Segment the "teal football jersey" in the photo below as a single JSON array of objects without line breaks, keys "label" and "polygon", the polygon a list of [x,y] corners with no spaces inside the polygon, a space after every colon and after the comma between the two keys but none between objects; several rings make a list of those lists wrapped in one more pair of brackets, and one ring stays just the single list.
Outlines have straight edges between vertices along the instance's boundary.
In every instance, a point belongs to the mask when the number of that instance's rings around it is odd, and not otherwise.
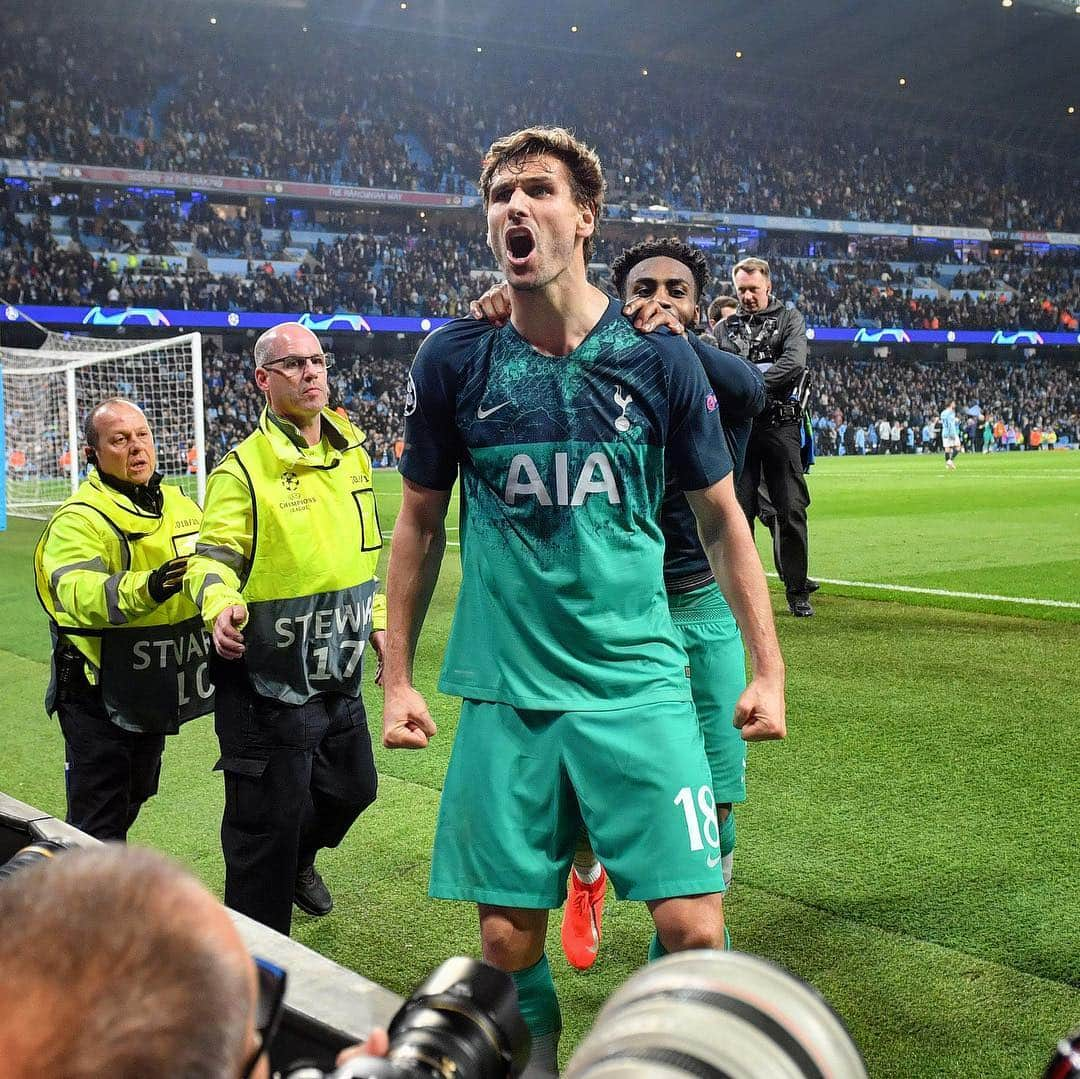
[{"label": "teal football jersey", "polygon": [[664,542],[658,518],[667,472],[684,491],[709,487],[732,470],[714,396],[694,352],[682,339],[666,334],[639,335],[614,302],[587,338],[567,357],[548,357],[536,351],[509,325],[498,329],[474,320],[457,320],[434,332],[421,346],[412,369],[401,474],[418,485],[442,491],[452,486],[460,469],[462,582],[439,685],[443,692],[530,709],[602,710],[642,703],[690,699],[685,657],[674,634],[663,581]]}]

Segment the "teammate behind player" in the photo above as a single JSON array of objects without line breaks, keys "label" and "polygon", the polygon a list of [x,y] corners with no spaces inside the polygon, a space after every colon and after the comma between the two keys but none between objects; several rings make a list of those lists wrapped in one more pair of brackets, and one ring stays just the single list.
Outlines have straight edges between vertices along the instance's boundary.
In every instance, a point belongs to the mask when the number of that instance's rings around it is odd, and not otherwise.
[{"label": "teammate behind player", "polygon": [[462,584],[440,681],[441,690],[465,697],[443,792],[433,854],[432,895],[478,902],[485,960],[512,973],[533,1039],[533,1074],[554,1073],[561,1018],[544,946],[549,908],[561,906],[576,837],[584,823],[619,893],[648,903],[664,949],[719,947],[723,939],[721,855],[709,771],[664,590],[663,539],[658,523],[666,467],[694,507],[712,566],[730,599],[752,655],[755,677],[739,700],[736,723],[752,736],[776,736],[784,727],[784,672],[763,573],[735,496],[713,395],[690,348],[667,334],[642,337],[620,314],[620,305],[587,283],[586,267],[602,205],[603,180],[597,156],[561,129],[533,128],[493,143],[481,175],[490,244],[513,291],[512,321],[499,330],[473,320],[456,320],[432,334],[417,353],[407,412],[402,509],[396,522],[388,583],[389,615],[384,744],[420,748],[436,731],[426,704],[410,683],[415,646],[439,572],[451,488],[461,467]]},{"label": "teammate behind player", "polygon": [[[668,603],[678,639],[688,656],[692,695],[709,763],[720,826],[720,848],[725,887],[730,886],[735,842],[735,822],[731,804],[745,801],[746,735],[733,724],[737,700],[746,685],[743,643],[734,615],[716,583],[698,535],[696,519],[684,493],[669,482],[661,509],[661,525],[665,539],[664,577]],[[675,239],[638,242],[612,262],[612,281],[626,305],[624,312],[630,318],[651,301],[674,313],[689,332],[699,324],[700,300],[709,278],[708,262],[700,250]],[[691,331],[685,336],[701,363],[718,400],[724,435],[733,461],[735,478],[741,472],[753,419],[765,406],[764,380],[759,371],[736,356],[712,347]],[[605,873],[587,846],[575,853],[561,935],[564,951],[573,966],[585,970],[595,960],[600,936]],[[655,938],[649,955],[662,954]]]}]

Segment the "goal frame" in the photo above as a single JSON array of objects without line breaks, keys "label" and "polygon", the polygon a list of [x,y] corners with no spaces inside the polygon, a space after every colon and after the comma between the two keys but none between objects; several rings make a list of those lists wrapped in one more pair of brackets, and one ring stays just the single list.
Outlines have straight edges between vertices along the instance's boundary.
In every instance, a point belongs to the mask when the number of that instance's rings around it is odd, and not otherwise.
[{"label": "goal frame", "polygon": [[[138,342],[126,347],[100,351],[84,351],[51,348],[27,349],[4,347],[0,353],[0,376],[10,386],[10,380],[64,374],[67,415],[67,432],[70,460],[67,466],[71,494],[79,488],[81,434],[78,421],[80,403],[76,391],[76,371],[105,362],[129,359],[161,350],[163,346],[189,345],[192,394],[187,400],[192,411],[192,434],[196,452],[195,467],[196,500],[200,506],[204,503],[206,480],[204,389],[202,363],[202,334],[195,332],[174,337]],[[6,480],[6,512],[8,516],[38,518],[46,510],[56,508],[53,500],[12,504],[12,485],[5,452],[3,464]],[[6,392],[2,398],[10,408],[10,395]],[[6,357],[23,361],[17,364],[5,362]]]}]

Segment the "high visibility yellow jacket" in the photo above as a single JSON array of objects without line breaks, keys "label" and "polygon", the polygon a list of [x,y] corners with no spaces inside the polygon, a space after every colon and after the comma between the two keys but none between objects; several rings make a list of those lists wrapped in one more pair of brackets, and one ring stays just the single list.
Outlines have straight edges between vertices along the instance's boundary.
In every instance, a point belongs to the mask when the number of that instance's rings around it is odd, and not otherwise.
[{"label": "high visibility yellow jacket", "polygon": [[73,496],[63,503],[44,530],[34,553],[37,594],[51,621],[54,645],[53,677],[45,704],[50,713],[56,708],[58,659],[79,652],[88,682],[101,685],[103,701],[112,722],[134,731],[175,732],[182,722],[213,709],[213,693],[207,670],[209,643],[194,605],[182,592],[159,604],[150,595],[147,587],[151,572],[164,562],[193,552],[201,517],[199,507],[178,488],[163,483],[161,513],[144,508],[92,471]]},{"label": "high visibility yellow jacket", "polygon": [[217,616],[229,606],[242,605],[248,610],[242,666],[256,693],[297,705],[322,692],[360,693],[361,656],[370,632],[385,628],[385,597],[377,591],[376,570],[382,539],[373,489],[371,461],[362,447],[363,435],[349,421],[326,409],[322,414],[322,442],[309,448],[293,425],[265,409],[256,430],[227,456],[209,477],[202,529],[185,580],[185,589],[201,611],[206,629],[211,632]]}]

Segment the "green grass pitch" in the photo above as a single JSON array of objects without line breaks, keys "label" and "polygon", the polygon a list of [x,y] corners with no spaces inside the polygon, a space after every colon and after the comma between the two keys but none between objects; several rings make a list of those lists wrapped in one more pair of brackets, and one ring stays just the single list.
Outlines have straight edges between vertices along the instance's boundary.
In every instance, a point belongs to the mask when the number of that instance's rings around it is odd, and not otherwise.
[{"label": "green grass pitch", "polygon": [[[815,598],[816,618],[794,621],[773,592],[789,673],[790,736],[786,742],[750,748],[750,801],[739,812],[739,843],[727,918],[737,947],[775,959],[817,986],[844,1018],[876,1077],[1037,1078],[1057,1038],[1080,1023],[1080,786],[1077,776],[1080,704],[1080,453],[961,456],[956,473],[946,473],[940,457],[823,459],[811,475],[811,567],[819,578],[858,584],[825,584]],[[433,688],[461,571],[451,546],[422,641],[417,674],[441,730],[431,749],[418,753],[377,751],[381,794],[339,850],[325,853],[320,863],[338,903],[327,919],[295,918],[294,935],[301,941],[403,994],[448,954],[478,952],[474,909],[425,898],[432,825],[459,706]],[[0,791],[63,816],[62,742],[40,705],[47,680],[48,633],[33,592],[29,558],[41,525],[13,519],[0,539],[0,667]],[[168,744],[160,795],[145,808],[132,838],[176,854],[220,894],[223,873],[217,836],[222,797],[212,725],[204,718]],[[561,955],[554,918],[548,947],[563,1006],[565,1056],[588,1028],[603,1001],[644,959],[651,929],[643,906],[608,900],[600,960],[588,974],[573,973]],[[389,534],[401,495],[395,473],[377,476],[383,527]],[[380,693],[370,685],[367,699],[377,739]],[[1012,603],[978,596],[1055,600],[1063,606]],[[927,591],[866,588],[883,584]]]}]

